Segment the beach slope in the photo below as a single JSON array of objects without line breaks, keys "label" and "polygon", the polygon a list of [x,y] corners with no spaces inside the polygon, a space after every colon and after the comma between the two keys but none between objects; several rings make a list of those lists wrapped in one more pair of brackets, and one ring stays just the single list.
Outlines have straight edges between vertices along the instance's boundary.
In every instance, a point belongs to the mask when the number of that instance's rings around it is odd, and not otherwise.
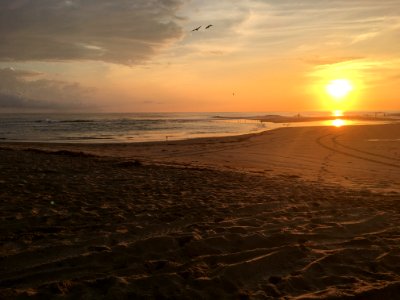
[{"label": "beach slope", "polygon": [[[400,292],[400,196],[398,186],[398,142],[396,138],[396,124],[389,135],[388,127],[317,128],[290,128],[248,136],[157,144],[125,145],[75,145],[3,144],[0,153],[1,240],[0,245],[0,298],[8,298],[131,299],[140,298],[179,299],[277,299],[339,299],[355,297],[362,299],[395,299]],[[361,174],[348,182],[340,174]]]}]

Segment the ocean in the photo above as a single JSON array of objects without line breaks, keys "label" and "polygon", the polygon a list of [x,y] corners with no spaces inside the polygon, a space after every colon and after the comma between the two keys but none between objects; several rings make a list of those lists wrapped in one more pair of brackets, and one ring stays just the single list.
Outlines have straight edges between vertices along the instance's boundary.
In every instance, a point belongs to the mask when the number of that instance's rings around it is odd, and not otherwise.
[{"label": "ocean", "polygon": [[[174,140],[179,140],[206,137],[213,137],[228,136],[259,132],[287,126],[299,126],[330,125],[317,122],[282,124],[256,121],[256,116],[264,116],[272,113],[228,113],[123,113],[61,114],[0,114],[0,141],[7,141],[69,143],[106,143],[139,142]],[[288,116],[293,116],[293,113],[284,113],[280,112],[279,115]]]},{"label": "ocean", "polygon": [[[0,114],[0,140],[5,141],[45,142],[64,143],[107,143],[179,140],[193,138],[226,136],[258,132],[266,129],[266,125],[256,120],[244,119],[252,114],[228,113],[100,113],[91,114]],[[227,119],[217,118],[226,116],[231,118]]]}]

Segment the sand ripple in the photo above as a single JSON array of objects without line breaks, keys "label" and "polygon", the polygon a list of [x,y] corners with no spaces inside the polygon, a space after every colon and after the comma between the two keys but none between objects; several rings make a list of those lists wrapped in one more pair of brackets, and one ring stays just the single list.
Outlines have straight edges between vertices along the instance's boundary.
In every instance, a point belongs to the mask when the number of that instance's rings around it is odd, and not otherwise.
[{"label": "sand ripple", "polygon": [[364,190],[354,190],[302,181],[296,177],[272,177],[244,173],[193,168],[144,165],[113,159],[63,153],[56,155],[42,152],[0,150],[1,243],[0,252],[0,295],[2,299],[19,297],[46,298],[62,297],[68,299],[128,299],[145,298],[168,299],[314,299],[324,298],[339,299],[354,297],[361,299],[395,299],[400,293],[400,197],[399,193],[377,194]]}]

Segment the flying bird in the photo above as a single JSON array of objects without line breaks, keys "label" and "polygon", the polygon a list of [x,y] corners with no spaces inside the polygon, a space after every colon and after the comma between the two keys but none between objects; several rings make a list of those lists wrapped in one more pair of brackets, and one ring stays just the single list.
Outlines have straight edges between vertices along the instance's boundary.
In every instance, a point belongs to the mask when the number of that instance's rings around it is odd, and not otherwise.
[{"label": "flying bird", "polygon": [[203,26],[200,26],[196,28],[190,31],[194,32],[192,31],[197,31]]},{"label": "flying bird", "polygon": [[207,29],[213,26],[214,25],[210,24],[206,26],[205,29]]}]

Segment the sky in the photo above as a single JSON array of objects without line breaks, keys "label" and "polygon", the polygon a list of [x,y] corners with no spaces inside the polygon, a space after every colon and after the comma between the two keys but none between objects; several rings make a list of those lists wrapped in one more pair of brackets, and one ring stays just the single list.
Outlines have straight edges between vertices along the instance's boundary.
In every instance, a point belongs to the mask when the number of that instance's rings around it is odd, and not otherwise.
[{"label": "sky", "polygon": [[[394,0],[241,0],[118,0],[0,0],[0,112],[210,112],[235,111],[252,112],[342,110],[400,110],[398,87],[400,83],[400,0]],[[327,87],[333,80],[346,80],[351,86],[351,90],[344,98],[336,99],[327,93]]]}]

